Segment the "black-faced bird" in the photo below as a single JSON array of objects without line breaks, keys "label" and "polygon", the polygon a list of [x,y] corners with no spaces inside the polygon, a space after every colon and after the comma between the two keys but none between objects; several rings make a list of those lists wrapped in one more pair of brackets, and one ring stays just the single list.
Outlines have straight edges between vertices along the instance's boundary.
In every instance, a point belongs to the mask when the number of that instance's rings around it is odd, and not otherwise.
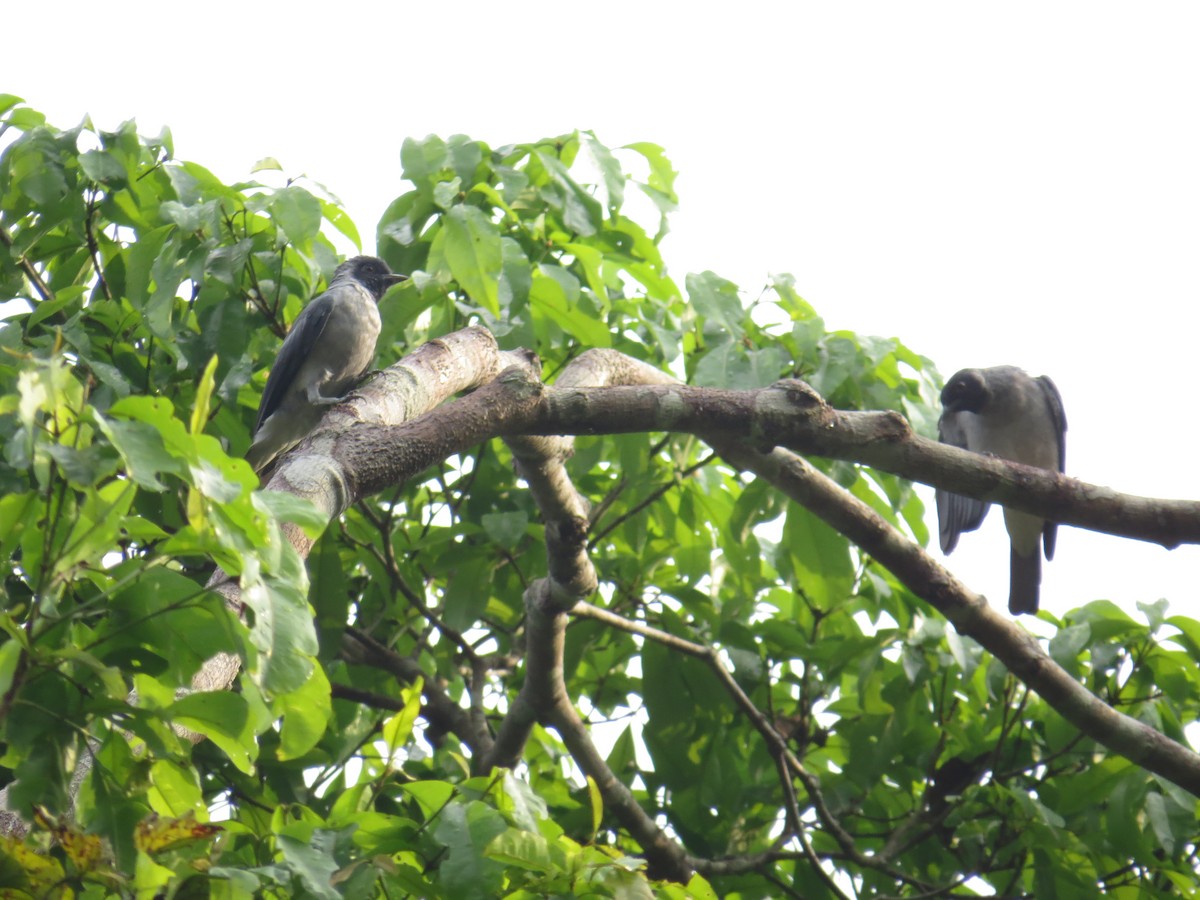
[{"label": "black-faced bird", "polygon": [[[1049,376],[1032,377],[1015,366],[999,366],[981,369],[965,369],[956,373],[945,385],[941,395],[943,410],[939,423],[939,440],[960,448],[1058,472],[1064,471],[1066,420],[1061,397]],[[1057,524],[1027,513],[1004,509],[1004,517],[1011,544],[1009,609],[1013,614],[1034,613],[1038,610],[1043,548],[1047,561],[1054,557]],[[938,489],[936,495],[941,549],[948,555],[955,547],[961,533],[979,528],[990,504]]]},{"label": "black-faced bird", "polygon": [[327,407],[338,402],[357,385],[370,368],[381,326],[377,304],[390,286],[406,279],[403,275],[393,274],[381,259],[359,255],[338,266],[326,290],[310,302],[297,317],[282,346],[269,375],[258,412],[253,442],[245,457],[257,473],[262,473],[277,457],[301,441],[318,424]]}]

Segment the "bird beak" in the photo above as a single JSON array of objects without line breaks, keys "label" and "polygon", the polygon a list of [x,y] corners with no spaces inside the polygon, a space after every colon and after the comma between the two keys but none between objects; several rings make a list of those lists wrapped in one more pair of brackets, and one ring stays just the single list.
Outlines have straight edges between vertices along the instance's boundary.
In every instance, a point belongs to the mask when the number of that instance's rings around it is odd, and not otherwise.
[{"label": "bird beak", "polygon": [[387,275],[387,280],[390,285],[397,284],[408,280],[408,276],[397,273]]}]

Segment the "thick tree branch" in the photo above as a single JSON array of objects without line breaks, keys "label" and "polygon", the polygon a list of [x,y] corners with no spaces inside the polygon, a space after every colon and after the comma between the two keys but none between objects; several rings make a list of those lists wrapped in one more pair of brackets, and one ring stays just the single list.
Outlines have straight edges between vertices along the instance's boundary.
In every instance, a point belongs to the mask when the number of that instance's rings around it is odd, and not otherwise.
[{"label": "thick tree branch", "polygon": [[[561,634],[542,620],[571,607],[579,598],[591,595],[597,589],[597,577],[585,549],[588,524],[587,505],[567,477],[564,462],[573,453],[573,442],[566,438],[517,436],[508,440],[518,474],[525,479],[542,515],[547,551],[549,577],[535,582],[524,592],[527,615],[526,646],[526,677],[521,690],[498,730],[494,752],[482,761],[485,771],[495,765],[513,767],[520,758],[535,723],[544,719],[546,711],[558,701],[557,690],[565,691],[562,680]],[[539,599],[548,592],[548,604]],[[539,632],[533,625],[544,626]]]},{"label": "thick tree branch", "polygon": [[[280,464],[272,484],[309,496],[333,517],[359,497],[413,477],[435,462],[495,435],[506,435],[546,519],[552,576],[528,588],[526,680],[493,745],[482,756],[488,763],[509,764],[518,759],[532,724],[539,721],[556,727],[579,766],[599,784],[606,805],[644,849],[656,873],[683,881],[696,863],[641,808],[600,757],[567,696],[562,670],[562,637],[568,608],[595,589],[595,576],[586,552],[587,509],[562,470],[571,443],[561,438],[522,440],[516,436],[685,430],[705,438],[732,463],[756,473],[842,531],[948,617],[959,631],[976,639],[1057,710],[1093,738],[1195,793],[1200,793],[1200,758],[1145,726],[1110,709],[1059,668],[1027,633],[990,609],[986,602],[866,507],[791,452],[749,449],[786,446],[822,455],[859,460],[953,490],[1085,525],[1096,508],[1101,529],[1169,544],[1168,529],[1200,541],[1200,505],[1130,498],[1037,470],[966,453],[916,437],[896,415],[837,413],[802,382],[787,381],[759,391],[723,391],[676,386],[666,374],[610,351],[592,351],[579,358],[548,391],[516,370],[459,401],[402,425],[393,424],[423,404],[388,406],[394,390],[406,393],[407,375],[380,378],[331,413],[322,428]],[[439,399],[496,375],[501,357],[482,335],[468,331],[444,339],[477,345],[468,350],[428,344],[443,369],[421,383],[441,382]],[[804,786],[822,822],[848,856],[860,864],[890,871],[882,861],[864,857],[825,805],[818,782],[791,753],[782,739],[733,682],[727,689]],[[461,368],[471,376],[460,381],[445,376],[463,352],[480,357]],[[299,534],[292,537],[304,555],[312,542]],[[622,379],[648,387],[604,387]],[[1121,527],[1116,527],[1111,509],[1123,509]]]},{"label": "thick tree branch", "polygon": [[[535,720],[551,725],[559,732],[578,766],[597,783],[607,807],[644,849],[655,875],[685,882],[693,869],[705,870],[710,862],[690,856],[649,817],[598,753],[567,692],[562,670],[565,609],[572,608],[592,617],[663,641],[708,663],[738,704],[768,741],[771,751],[785,768],[802,779],[814,803],[845,852],[863,864],[904,877],[858,852],[852,837],[835,820],[820,795],[819,785],[720,662],[714,650],[620,618],[580,600],[595,589],[595,573],[586,554],[587,511],[567,477],[562,462],[570,455],[571,443],[559,437],[533,441],[510,438],[520,473],[527,479],[546,521],[551,578],[534,584],[526,594],[527,628],[526,680],[517,699],[501,727],[491,760],[500,765],[515,765]],[[591,382],[607,384],[616,378],[662,382],[667,375],[617,354],[591,350],[565,370],[557,384],[577,387]],[[806,858],[828,882],[828,877],[804,835],[797,831]]]},{"label": "thick tree branch", "polygon": [[[686,883],[693,871],[692,862],[681,846],[663,831],[642,808],[628,788],[616,777],[595,746],[586,727],[567,697],[553,707],[549,722],[560,734],[572,757],[584,772],[595,781],[603,799],[605,808],[611,811],[641,847],[649,863],[648,876]],[[565,616],[559,616],[565,626]]]},{"label": "thick tree branch", "polygon": [[[359,387],[347,400],[331,408],[316,431],[278,462],[267,486],[307,498],[332,519],[370,491],[384,487],[367,477],[354,477],[358,466],[366,472],[377,472],[372,457],[379,455],[379,442],[387,443],[390,428],[419,417],[456,394],[493,382],[504,366],[519,362],[531,367],[530,356],[501,353],[491,333],[481,328],[468,328],[428,343]],[[473,424],[488,423],[476,437],[474,430],[457,435],[458,442],[433,439],[422,443],[426,426],[417,425],[412,446],[387,468],[396,482],[415,475],[445,455],[464,450],[497,432],[504,418],[489,414],[490,400],[486,393],[455,413],[461,418],[473,419]],[[194,690],[222,690],[232,684],[241,664],[236,656],[221,654],[209,660],[192,679]],[[208,581],[208,587],[223,595],[232,608],[241,610],[241,586],[220,569]],[[282,530],[303,558],[307,556],[316,540],[288,522]],[[520,389],[495,386],[492,391],[504,391],[507,404]],[[348,434],[368,430],[370,438]]]},{"label": "thick tree branch", "polygon": [[895,574],[911,590],[939,610],[960,633],[975,639],[1054,709],[1092,739],[1200,797],[1200,756],[1146,725],[1109,707],[1055,663],[1030,634],[1000,613],[867,506],[795,454],[780,449],[764,454],[731,441],[713,440],[713,444],[727,460],[762,477],[841,532]]},{"label": "thick tree branch", "polygon": [[[947,447],[916,437],[897,414],[838,414],[803,382],[786,381],[758,391],[737,392],[662,385],[667,375],[632,361],[623,370],[633,382],[645,373],[648,387],[557,387],[545,393],[535,421],[523,433],[619,433],[668,430],[690,431],[704,437],[733,464],[756,473],[817,514],[896,574],[911,590],[941,611],[960,633],[974,638],[1062,715],[1092,739],[1200,796],[1200,756],[1142,723],[1113,710],[1060,668],[1028,633],[998,613],[916,545],[862,503],[796,455],[785,450],[755,451],[738,437],[769,446],[799,446],[821,455],[840,455],[830,450],[897,445],[917,448],[901,452],[896,459],[916,458],[928,450],[928,468],[944,453],[1013,480],[1013,485],[1041,485],[1043,500],[1054,500],[1059,484],[1070,489],[1073,480]],[[1158,500],[1166,519],[1195,528],[1200,524],[1200,504]],[[1082,520],[1090,504],[1088,493],[1117,496],[1114,492],[1076,482],[1079,496],[1072,495],[1073,515]],[[1024,502],[1012,505],[1060,519],[1052,502],[1042,506]],[[1131,498],[1131,518],[1142,508],[1142,524],[1158,527],[1159,517],[1148,523],[1143,498]],[[620,357],[612,351],[592,351],[592,363]],[[937,478],[940,486],[962,491],[965,481]]]},{"label": "thick tree branch", "polygon": [[[567,610],[595,592],[599,582],[587,551],[588,507],[567,476],[564,464],[573,451],[573,440],[556,437],[509,437],[518,474],[526,481],[542,515],[546,535],[549,576],[533,583],[525,592],[526,624],[525,682],[498,731],[494,750],[485,763],[512,767],[518,761],[535,721],[554,727],[581,770],[595,781],[607,808],[639,844],[648,859],[651,875],[686,883],[692,871],[683,848],[656,824],[612,771],[596,748],[567,691],[563,673],[563,652]],[[593,367],[587,353],[561,373],[558,383],[575,384],[602,383],[608,371],[604,366]]]},{"label": "thick tree branch", "polygon": [[596,388],[556,386],[547,392],[538,421],[529,427],[530,434],[608,434],[653,431],[675,431],[729,438],[740,437],[761,448],[780,446],[797,452],[862,463],[906,478],[1049,518],[1057,522],[1174,547],[1182,543],[1200,543],[1200,501],[1143,498],[1006,460],[975,454],[916,435],[897,412],[842,412],[834,410],[807,384],[792,379],[759,390],[737,391],[672,384]]}]

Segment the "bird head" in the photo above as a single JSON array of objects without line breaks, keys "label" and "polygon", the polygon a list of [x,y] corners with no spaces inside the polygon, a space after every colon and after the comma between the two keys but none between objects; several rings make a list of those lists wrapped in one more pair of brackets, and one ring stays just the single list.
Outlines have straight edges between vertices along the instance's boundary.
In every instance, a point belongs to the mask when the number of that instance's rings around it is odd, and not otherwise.
[{"label": "bird head", "polygon": [[941,393],[942,408],[948,412],[967,412],[978,413],[986,403],[989,393],[986,381],[982,372],[977,369],[965,369],[955,373],[945,385]]},{"label": "bird head", "polygon": [[368,256],[356,256],[338,266],[334,276],[334,280],[345,277],[351,278],[358,282],[370,292],[378,302],[391,285],[407,280],[406,276],[393,273],[384,261],[376,257]]}]

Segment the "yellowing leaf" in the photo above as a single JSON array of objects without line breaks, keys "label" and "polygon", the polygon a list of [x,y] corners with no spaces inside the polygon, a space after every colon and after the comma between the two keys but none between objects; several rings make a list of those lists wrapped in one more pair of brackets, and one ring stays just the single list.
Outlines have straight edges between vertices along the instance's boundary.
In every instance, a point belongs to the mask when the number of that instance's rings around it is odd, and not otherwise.
[{"label": "yellowing leaf", "polygon": [[222,826],[198,822],[194,812],[190,812],[179,818],[163,818],[153,814],[136,825],[134,836],[134,844],[137,849],[150,854],[157,853],[167,849],[198,841],[208,840],[223,830]]}]

